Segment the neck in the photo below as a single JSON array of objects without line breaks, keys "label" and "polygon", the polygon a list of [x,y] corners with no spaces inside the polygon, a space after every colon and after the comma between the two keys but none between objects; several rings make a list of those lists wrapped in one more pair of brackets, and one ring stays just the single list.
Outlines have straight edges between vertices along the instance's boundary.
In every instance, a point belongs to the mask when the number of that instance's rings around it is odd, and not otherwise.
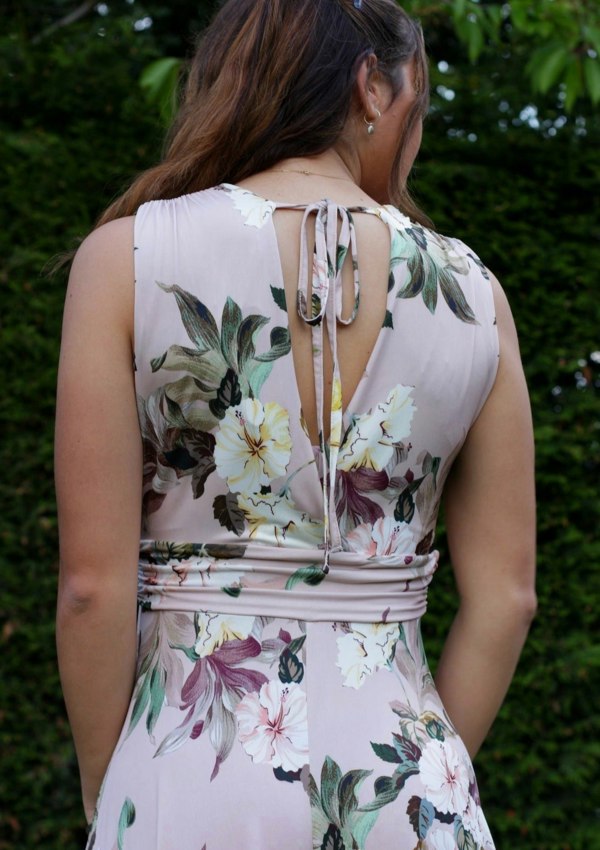
[{"label": "neck", "polygon": [[312,174],[318,174],[322,176],[349,180],[359,186],[360,170],[356,164],[349,162],[350,158],[346,157],[335,149],[331,149],[321,154],[303,157],[296,157],[280,160],[275,167],[282,170],[306,171]]}]

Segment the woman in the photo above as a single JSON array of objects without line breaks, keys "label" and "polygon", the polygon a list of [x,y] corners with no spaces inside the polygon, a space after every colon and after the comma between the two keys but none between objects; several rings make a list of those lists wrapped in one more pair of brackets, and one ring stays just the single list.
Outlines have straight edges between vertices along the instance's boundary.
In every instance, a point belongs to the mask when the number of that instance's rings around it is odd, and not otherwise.
[{"label": "woman", "polygon": [[[147,172],[109,209],[75,256],[66,302],[59,379],[56,457],[61,539],[58,645],[63,686],[78,756],[91,850],[327,848],[493,848],[471,763],[506,693],[535,607],[533,456],[529,407],[512,318],[500,286],[464,243],[435,234],[405,190],[428,104],[426,63],[420,29],[390,0],[229,0],[199,43],[183,104],[163,163]],[[437,559],[432,540],[442,492],[460,604],[432,682],[418,628]]]}]

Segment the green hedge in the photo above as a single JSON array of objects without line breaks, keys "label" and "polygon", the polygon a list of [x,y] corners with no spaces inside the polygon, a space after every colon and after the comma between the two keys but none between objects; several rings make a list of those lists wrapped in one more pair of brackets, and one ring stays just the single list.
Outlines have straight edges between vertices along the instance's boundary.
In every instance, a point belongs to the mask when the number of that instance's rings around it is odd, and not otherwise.
[{"label": "green hedge", "polygon": [[[590,355],[600,349],[600,310],[596,285],[600,259],[600,129],[597,121],[588,121],[588,136],[579,136],[567,127],[551,139],[520,125],[501,132],[484,109],[476,122],[466,87],[462,117],[455,111],[450,119],[474,122],[479,138],[476,143],[446,137],[449,116],[440,103],[427,132],[416,180],[418,194],[440,230],[459,236],[472,246],[503,281],[514,309],[533,402],[537,440],[540,548],[539,612],[508,699],[476,765],[484,804],[499,847],[539,850],[593,850],[600,847],[600,757],[598,608],[600,556],[598,478],[600,464],[599,363]],[[56,521],[52,477],[53,397],[65,275],[49,277],[43,271],[50,258],[88,230],[96,215],[128,178],[158,155],[162,131],[142,100],[135,82],[142,67],[159,53],[152,38],[133,35],[129,21],[108,16],[103,37],[97,36],[97,24],[81,23],[33,47],[15,37],[1,40],[2,58],[12,71],[12,85],[3,93],[9,109],[0,129],[0,155],[7,179],[0,231],[1,248],[3,400],[1,461],[5,476],[0,515],[0,602],[2,658],[0,850],[75,850],[84,843],[75,764],[56,673],[53,626],[57,571]],[[450,567],[445,556],[433,587],[424,632],[433,667],[456,603]]]}]

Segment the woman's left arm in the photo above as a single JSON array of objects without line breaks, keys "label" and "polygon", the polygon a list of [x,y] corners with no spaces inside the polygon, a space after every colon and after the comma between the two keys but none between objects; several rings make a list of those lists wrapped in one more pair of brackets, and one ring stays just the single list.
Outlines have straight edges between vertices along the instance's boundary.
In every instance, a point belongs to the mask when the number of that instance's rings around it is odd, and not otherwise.
[{"label": "woman's left arm", "polygon": [[60,570],[57,615],[57,645],[61,680],[79,764],[85,813],[90,821],[99,789],[124,721],[133,688],[136,657],[136,589],[141,510],[142,454],[135,395],[132,349],[134,281],[133,268],[133,218],[112,221],[91,234],[81,245],[73,263],[65,303],[58,384],[55,448],[55,469],[60,535]]}]

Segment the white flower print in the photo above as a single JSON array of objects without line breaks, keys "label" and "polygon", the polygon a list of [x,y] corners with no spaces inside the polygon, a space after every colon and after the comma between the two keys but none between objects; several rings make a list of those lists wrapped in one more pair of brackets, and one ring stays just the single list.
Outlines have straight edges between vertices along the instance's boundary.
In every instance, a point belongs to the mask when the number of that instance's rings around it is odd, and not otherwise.
[{"label": "white flower print", "polygon": [[397,552],[411,552],[414,548],[413,536],[406,523],[397,522],[392,516],[386,516],[377,520],[374,524],[362,523],[355,527],[346,537],[346,541],[351,551],[363,553],[368,558],[391,555]]},{"label": "white flower print", "polygon": [[[276,208],[276,204],[272,201],[262,198],[254,193],[236,186],[232,186],[231,196],[235,207],[243,216],[245,225],[257,228],[262,228]],[[232,184],[224,184],[226,187]]]},{"label": "white flower print", "polygon": [[218,475],[225,478],[232,492],[255,493],[285,472],[290,459],[292,446],[289,429],[289,417],[287,411],[276,402],[269,402],[264,405],[257,399],[245,399],[237,406],[228,408],[216,437],[214,458]]},{"label": "white flower print", "polygon": [[227,641],[235,639],[244,639],[248,637],[252,630],[255,618],[250,615],[215,614],[202,611],[196,615],[198,633],[194,648],[196,653],[200,658],[209,655],[218,647]]},{"label": "white flower print", "polygon": [[297,509],[290,496],[279,494],[248,494],[240,493],[237,499],[239,508],[243,511],[250,528],[250,536],[254,541],[270,545],[287,545],[314,547],[323,542],[323,523],[314,519],[308,514]]},{"label": "white flower print", "polygon": [[437,827],[431,830],[427,835],[424,845],[424,850],[456,850],[456,843],[452,829],[445,830],[447,829]]},{"label": "white flower print", "polygon": [[409,217],[402,213],[395,207],[392,205],[385,205],[377,208],[377,212],[380,218],[387,223],[392,225],[397,229],[405,229],[410,227],[414,224]]},{"label": "white flower print", "polygon": [[462,815],[467,807],[469,795],[469,777],[467,767],[460,752],[449,740],[444,741],[432,740],[427,744],[422,753],[419,763],[420,776],[426,790],[427,799],[431,801],[440,812]]},{"label": "white flower print", "polygon": [[427,242],[428,250],[434,262],[441,268],[450,268],[455,272],[462,275],[468,274],[469,268],[469,263],[467,257],[458,253],[454,248],[452,240],[446,237],[441,236],[433,232],[427,232]]},{"label": "white flower print", "polygon": [[345,471],[366,467],[378,471],[383,469],[392,457],[395,444],[403,440],[410,435],[412,418],[416,409],[411,396],[412,388],[399,384],[391,390],[385,402],[377,404],[369,413],[363,414],[355,418],[340,450],[337,467]]},{"label": "white flower print", "polygon": [[471,834],[477,845],[487,850],[487,848],[493,848],[493,844],[487,823],[484,816],[482,808],[475,800],[471,794],[468,800],[467,808],[462,816],[463,825]]},{"label": "white flower print", "polygon": [[306,694],[298,683],[283,684],[278,680],[270,680],[262,685],[259,693],[251,692],[246,694],[238,704],[236,710],[239,738],[245,750],[255,763],[266,763],[287,771],[295,771],[303,767],[308,761],[308,738]]},{"label": "white flower print", "polygon": [[399,634],[398,625],[393,623],[349,623],[350,631],[337,638],[338,655],[337,660],[337,665],[344,677],[343,685],[357,689],[363,685],[365,678],[379,669],[387,666],[393,654]]}]

